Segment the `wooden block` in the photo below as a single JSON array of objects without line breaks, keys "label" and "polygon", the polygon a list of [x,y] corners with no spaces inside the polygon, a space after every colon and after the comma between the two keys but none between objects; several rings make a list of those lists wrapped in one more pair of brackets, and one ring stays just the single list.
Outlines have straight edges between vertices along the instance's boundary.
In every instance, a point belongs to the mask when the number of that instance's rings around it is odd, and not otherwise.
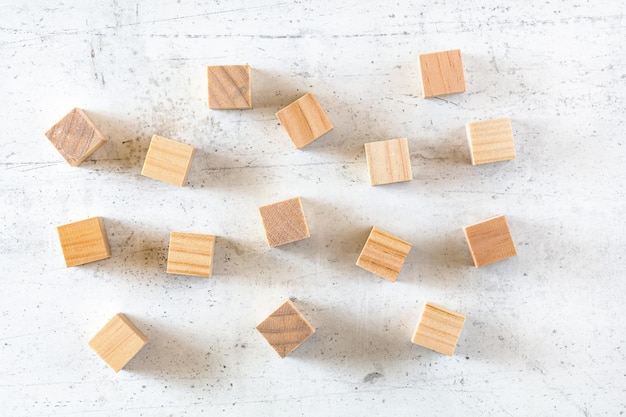
[{"label": "wooden block", "polygon": [[108,258],[111,256],[110,248],[103,220],[100,216],[91,218],[57,227],[58,234],[67,267],[80,265]]},{"label": "wooden block", "polygon": [[454,50],[425,54],[419,56],[423,93],[424,98],[464,92],[466,88],[465,84],[463,67],[460,50]]},{"label": "wooden block", "polygon": [[464,228],[464,232],[474,261],[476,268],[500,261],[517,255],[516,250],[505,216],[498,216]]},{"label": "wooden block", "polygon": [[152,138],[144,164],[141,174],[145,176],[179,186],[183,187],[186,183],[195,149],[191,146],[162,137],[155,135]]},{"label": "wooden block", "polygon": [[516,158],[516,155],[510,118],[500,118],[491,120],[468,123],[466,127],[467,136],[470,148],[471,160],[473,165],[509,160]]},{"label": "wooden block", "polygon": [[250,67],[247,65],[232,65],[230,66],[207,66],[208,80],[208,98],[209,108],[214,109],[252,109]]},{"label": "wooden block", "polygon": [[215,241],[216,237],[211,235],[176,232],[171,232],[167,264],[167,273],[207,277],[212,276],[212,269]]},{"label": "wooden block", "polygon": [[119,372],[148,342],[148,339],[142,333],[124,314],[118,313],[89,341],[89,345],[115,372]]},{"label": "wooden block", "polygon": [[311,325],[290,300],[287,301],[256,327],[256,328],[283,359],[292,352],[314,333],[315,329]]},{"label": "wooden block", "polygon": [[304,239],[310,236],[300,198],[296,197],[291,199],[260,207],[259,209],[265,231],[268,244],[270,247],[274,247]]},{"label": "wooden block", "polygon": [[366,143],[365,148],[366,157],[371,185],[377,185],[407,181],[413,180],[408,143],[406,138],[396,139]]},{"label": "wooden block", "polygon": [[412,340],[412,343],[422,346],[437,352],[451,356],[453,354],[465,321],[465,316],[434,305],[430,303],[426,303],[416,330]]},{"label": "wooden block", "polygon": [[277,112],[276,115],[293,142],[296,148],[300,149],[332,130],[333,126],[316,99],[312,93],[308,93],[294,102]]},{"label": "wooden block", "polygon": [[394,282],[399,274],[412,246],[411,244],[392,235],[376,227],[373,227],[368,238],[356,263],[360,267],[390,281]]},{"label": "wooden block", "polygon": [[52,143],[61,155],[70,165],[75,167],[79,165],[95,151],[103,145],[107,139],[96,127],[87,116],[84,111],[78,108],[75,108],[45,133],[50,142]]}]

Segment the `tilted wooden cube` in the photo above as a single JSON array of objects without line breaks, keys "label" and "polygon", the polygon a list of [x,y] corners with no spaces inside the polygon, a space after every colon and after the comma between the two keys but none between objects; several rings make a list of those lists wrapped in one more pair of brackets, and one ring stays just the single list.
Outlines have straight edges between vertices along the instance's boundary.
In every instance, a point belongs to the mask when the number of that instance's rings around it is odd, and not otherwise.
[{"label": "tilted wooden cube", "polygon": [[110,248],[103,220],[101,217],[95,217],[57,227],[57,231],[65,260],[66,266],[70,267],[84,264],[108,258],[111,256]]},{"label": "tilted wooden cube", "polygon": [[411,244],[395,236],[376,227],[373,227],[358,259],[356,265],[381,277],[390,281],[394,282],[399,274],[412,246]]},{"label": "tilted wooden cube", "polygon": [[74,108],[65,116],[51,128],[45,134],[49,140],[69,165],[76,167],[80,164],[107,141],[106,137],[102,134],[87,116],[84,111],[78,108]]},{"label": "tilted wooden cube", "polygon": [[89,345],[115,372],[119,372],[149,341],[146,337],[123,313],[118,313],[89,341]]},{"label": "tilted wooden cube", "polygon": [[412,343],[422,346],[437,352],[451,356],[454,352],[465,321],[465,316],[434,305],[430,303],[426,303],[414,335],[412,339]]},{"label": "tilted wooden cube", "polygon": [[268,244],[271,247],[283,245],[310,237],[310,235],[300,198],[298,197],[260,207],[259,209],[265,231]]},{"label": "tilted wooden cube", "polygon": [[256,327],[261,334],[277,352],[281,358],[284,358],[292,352],[316,331],[313,327],[300,312],[290,300],[288,300]]},{"label": "tilted wooden cube", "polygon": [[300,149],[309,144],[333,129],[333,125],[327,117],[313,93],[308,93],[276,113],[278,119],[292,140],[296,148]]},{"label": "tilted wooden cube", "polygon": [[466,125],[467,136],[470,149],[471,159],[473,165],[510,160],[516,158],[516,154],[510,118],[495,119],[470,123]]},{"label": "tilted wooden cube", "polygon": [[228,66],[207,66],[208,80],[208,98],[209,108],[214,109],[252,109],[252,95],[250,69],[249,65],[232,65]]},{"label": "tilted wooden cube", "polygon": [[210,277],[212,273],[215,241],[216,237],[212,235],[176,232],[171,232],[168,254],[167,265],[167,273],[206,277]]},{"label": "tilted wooden cube", "polygon": [[192,146],[175,141],[157,135],[153,135],[143,167],[141,174],[148,177],[182,187],[186,184],[195,150]]},{"label": "tilted wooden cube", "polygon": [[365,148],[366,157],[371,185],[379,185],[413,180],[412,173],[408,140],[405,138],[396,139],[366,143]]},{"label": "tilted wooden cube", "polygon": [[517,255],[516,250],[505,216],[501,215],[464,228],[464,232],[476,267],[479,267],[500,261]]},{"label": "tilted wooden cube", "polygon": [[466,88],[464,77],[464,73],[460,49],[420,55],[419,59],[424,99],[425,98],[464,92]]}]

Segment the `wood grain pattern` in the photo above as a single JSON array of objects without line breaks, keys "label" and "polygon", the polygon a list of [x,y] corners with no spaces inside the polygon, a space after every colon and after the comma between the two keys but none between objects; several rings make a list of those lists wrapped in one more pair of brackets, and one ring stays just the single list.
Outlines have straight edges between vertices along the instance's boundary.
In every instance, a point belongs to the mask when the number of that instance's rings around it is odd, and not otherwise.
[{"label": "wood grain pattern", "polygon": [[214,249],[216,237],[212,235],[189,233],[175,232],[171,232],[169,246],[167,264],[167,273],[207,277],[212,276],[212,269],[214,253]]},{"label": "wood grain pattern", "polygon": [[498,216],[464,228],[464,232],[476,267],[479,267],[500,261],[517,255],[516,250],[505,216]]},{"label": "wood grain pattern", "polygon": [[78,166],[87,158],[107,141],[106,137],[100,132],[87,116],[84,111],[78,108],[74,108],[64,117],[45,133],[48,139],[70,166]]},{"label": "wood grain pattern", "polygon": [[376,227],[373,227],[358,259],[356,265],[377,275],[390,281],[394,282],[399,274],[412,246],[410,243],[398,238],[395,236]]},{"label": "wood grain pattern", "polygon": [[371,185],[379,185],[405,181],[409,181],[413,179],[408,142],[406,138],[395,139],[366,143],[365,148],[366,157]]},{"label": "wood grain pattern", "polygon": [[208,98],[209,108],[214,109],[252,109],[252,93],[250,71],[249,65],[231,65],[229,66],[207,66],[208,82]]},{"label": "wood grain pattern", "polygon": [[273,247],[301,240],[310,237],[310,235],[304,212],[300,198],[298,197],[260,207],[259,209],[266,235],[268,246]]},{"label": "wood grain pattern", "polygon": [[185,186],[186,184],[195,150],[192,146],[175,141],[157,135],[153,135],[143,167],[141,174],[145,176],[179,186]]},{"label": "wood grain pattern", "polygon": [[280,122],[292,140],[296,148],[300,149],[332,130],[333,126],[318,102],[313,93],[308,93],[276,113]]},{"label": "wood grain pattern", "polygon": [[89,341],[89,345],[115,372],[119,372],[149,341],[146,337],[123,313],[118,313]]},{"label": "wood grain pattern", "polygon": [[490,120],[468,123],[466,127],[467,136],[470,148],[471,160],[473,165],[509,160],[516,158],[516,154],[510,118],[499,118]]},{"label": "wood grain pattern", "polygon": [[466,318],[462,315],[434,305],[430,303],[426,303],[416,330],[412,340],[413,343],[427,348],[437,352],[451,356],[454,352]]},{"label": "wood grain pattern", "polygon": [[103,220],[100,216],[91,218],[57,227],[58,234],[66,265],[68,267],[80,265],[108,258],[111,256],[110,248]]},{"label": "wood grain pattern", "polygon": [[419,55],[422,84],[424,98],[464,92],[466,88],[460,49],[447,51]]},{"label": "wood grain pattern", "polygon": [[256,328],[276,351],[281,358],[285,358],[299,346],[316,331],[313,327],[300,312],[290,300],[288,300],[283,304],[262,322]]}]

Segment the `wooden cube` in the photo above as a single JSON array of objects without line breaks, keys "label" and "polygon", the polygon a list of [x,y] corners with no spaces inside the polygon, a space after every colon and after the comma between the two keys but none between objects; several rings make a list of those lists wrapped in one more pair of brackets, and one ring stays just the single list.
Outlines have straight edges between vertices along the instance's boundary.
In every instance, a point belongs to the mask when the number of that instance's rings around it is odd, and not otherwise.
[{"label": "wooden cube", "polygon": [[316,99],[312,93],[308,93],[294,102],[277,112],[276,115],[293,142],[296,148],[300,149],[332,130],[333,126]]},{"label": "wooden cube", "polygon": [[517,255],[516,250],[505,216],[498,216],[464,228],[464,232],[476,267],[479,267],[500,261]]},{"label": "wooden cube", "polygon": [[191,146],[165,138],[160,136],[154,135],[151,141],[141,174],[148,177],[182,187],[186,184],[188,175],[191,167],[191,162],[196,149]]},{"label": "wooden cube", "polygon": [[111,256],[110,248],[103,220],[101,217],[95,217],[57,227],[57,231],[65,260],[66,266],[70,267],[84,264],[108,258]]},{"label": "wooden cube", "polygon": [[412,246],[411,244],[376,227],[373,227],[358,259],[356,265],[381,277],[390,281],[394,282],[399,274]]},{"label": "wooden cube", "polygon": [[407,181],[413,180],[408,143],[406,138],[395,139],[366,143],[365,148],[366,157],[371,185],[377,185]]},{"label": "wooden cube", "polygon": [[252,109],[252,100],[250,70],[249,65],[233,65],[229,66],[207,66],[208,80],[208,98],[209,108],[214,109]]},{"label": "wooden cube", "polygon": [[107,139],[97,128],[87,116],[84,111],[78,108],[74,108],[50,129],[45,134],[49,140],[61,155],[71,166],[75,167],[79,165],[95,151],[103,145]]},{"label": "wooden cube", "polygon": [[463,67],[460,50],[454,50],[425,54],[419,56],[423,93],[424,98],[464,92],[466,88],[465,84]]},{"label": "wooden cube", "polygon": [[148,339],[142,333],[124,314],[118,313],[89,341],[89,345],[115,372],[119,372],[148,342]]},{"label": "wooden cube", "polygon": [[277,352],[281,358],[284,358],[292,352],[316,331],[313,327],[300,312],[290,300],[288,300],[256,327],[261,334]]},{"label": "wooden cube", "polygon": [[309,232],[300,198],[296,197],[291,199],[260,207],[259,209],[265,231],[268,244],[271,247],[283,245],[310,237]]},{"label": "wooden cube", "polygon": [[513,137],[511,122],[509,118],[501,118],[497,119],[468,123],[466,129],[471,155],[471,160],[473,165],[509,160],[516,158],[516,154]]},{"label": "wooden cube", "polygon": [[465,316],[434,305],[430,303],[426,303],[416,330],[411,342],[437,352],[451,356],[454,352],[465,321]]},{"label": "wooden cube", "polygon": [[171,232],[167,263],[167,273],[207,277],[212,276],[212,270],[215,241],[216,237],[212,235],[176,232]]}]

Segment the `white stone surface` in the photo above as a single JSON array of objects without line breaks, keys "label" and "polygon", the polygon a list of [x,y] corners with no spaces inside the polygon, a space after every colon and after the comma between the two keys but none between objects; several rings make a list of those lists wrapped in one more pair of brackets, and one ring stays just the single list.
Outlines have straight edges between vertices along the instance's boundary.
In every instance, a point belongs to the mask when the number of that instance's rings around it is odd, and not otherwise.
[{"label": "white stone surface", "polygon": [[[397,2],[365,1],[273,2],[269,1],[157,2],[5,0],[0,5],[0,69],[3,135],[0,156],[0,265],[3,283],[0,306],[0,415],[176,416],[181,415],[283,416],[287,415],[616,416],[625,412],[625,218],[626,10],[623,1],[501,1]],[[79,168],[68,167],[42,134],[74,106],[83,107],[110,141]],[[123,371],[115,375],[86,344],[114,313],[125,312],[152,341]],[[55,227],[91,216],[105,216],[113,258],[76,268],[65,269]],[[211,280],[165,274],[168,236],[171,230],[218,234],[214,273]],[[421,302],[428,300],[468,316],[454,357],[440,355],[410,344]],[[207,106],[205,65],[249,63],[253,68],[253,111],[210,111]],[[318,331],[290,357],[281,361],[253,327],[289,296]],[[519,256],[481,269],[473,268],[461,227],[501,213],[507,215]],[[504,163],[470,166],[464,123],[499,116],[512,118],[518,158]],[[308,91],[313,91],[335,125],[334,131],[301,151],[295,149],[273,113]],[[157,134],[198,147],[186,189],[139,176],[151,135]],[[353,265],[373,224],[412,242],[414,246],[396,284],[387,282]],[[417,54],[455,48],[462,49],[468,92],[439,99],[422,100]],[[267,248],[257,206],[301,195],[312,237],[274,250]],[[408,136],[414,181],[378,187],[369,186],[363,143]]]}]

